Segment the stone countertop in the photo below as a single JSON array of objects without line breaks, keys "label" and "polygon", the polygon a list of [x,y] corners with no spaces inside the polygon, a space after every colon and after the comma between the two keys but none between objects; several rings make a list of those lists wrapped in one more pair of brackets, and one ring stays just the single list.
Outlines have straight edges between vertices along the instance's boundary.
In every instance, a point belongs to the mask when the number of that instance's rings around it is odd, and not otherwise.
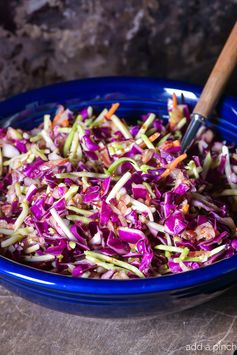
[{"label": "stone countertop", "polygon": [[[131,355],[142,354],[146,355],[173,354],[179,355],[190,354],[234,354],[237,341],[237,286],[216,299],[198,307],[179,313],[161,316],[148,319],[111,320],[83,318],[50,310],[31,303],[19,297],[0,287],[0,322],[1,326],[0,339],[1,348],[0,353],[4,355],[19,355],[24,354],[49,355],[54,354],[61,355],[92,355],[96,354],[111,355]],[[210,349],[215,345],[215,353]]]},{"label": "stone countertop", "polygon": [[[0,99],[33,88],[52,83],[85,77],[115,75],[129,75],[148,76],[175,79],[203,85],[236,19],[237,0],[206,0],[178,0],[174,1],[160,0],[118,0],[114,1],[102,0],[83,0],[79,1],[71,0],[8,0],[0,2]],[[236,89],[237,72],[235,72],[228,84],[228,92],[235,95]]]}]

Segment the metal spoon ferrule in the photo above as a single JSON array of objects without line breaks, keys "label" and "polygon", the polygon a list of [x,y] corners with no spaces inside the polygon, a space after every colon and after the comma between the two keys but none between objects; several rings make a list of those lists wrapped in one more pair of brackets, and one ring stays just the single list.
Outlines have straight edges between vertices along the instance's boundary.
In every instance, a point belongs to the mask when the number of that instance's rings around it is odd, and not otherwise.
[{"label": "metal spoon ferrule", "polygon": [[182,140],[181,145],[181,147],[182,153],[186,152],[186,151],[191,145],[193,141],[196,136],[198,131],[200,128],[204,123],[206,118],[200,114],[198,113],[193,113],[191,116],[191,121]]}]

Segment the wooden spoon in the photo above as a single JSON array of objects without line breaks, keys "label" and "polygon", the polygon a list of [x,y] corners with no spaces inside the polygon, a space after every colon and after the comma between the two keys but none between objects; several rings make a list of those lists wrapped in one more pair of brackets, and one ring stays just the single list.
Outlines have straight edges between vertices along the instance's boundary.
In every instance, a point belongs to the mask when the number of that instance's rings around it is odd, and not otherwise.
[{"label": "wooden spoon", "polygon": [[189,148],[199,129],[215,107],[221,94],[222,94],[224,88],[237,63],[237,22],[236,22],[223,48],[211,73],[209,77],[198,101],[194,109],[191,117],[191,121],[183,138],[182,143],[182,152],[184,152]]}]

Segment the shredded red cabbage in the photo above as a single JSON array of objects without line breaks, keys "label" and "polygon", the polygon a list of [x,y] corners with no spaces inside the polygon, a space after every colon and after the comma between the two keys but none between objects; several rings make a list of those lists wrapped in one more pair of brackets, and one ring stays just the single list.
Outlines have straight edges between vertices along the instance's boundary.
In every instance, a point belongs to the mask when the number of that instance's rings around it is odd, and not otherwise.
[{"label": "shredded red cabbage", "polygon": [[56,273],[86,278],[121,279],[152,277],[196,269],[234,255],[237,249],[236,223],[234,217],[237,207],[237,155],[235,147],[215,140],[213,132],[205,128],[188,155],[181,154],[180,143],[190,119],[188,106],[177,104],[177,98],[168,101],[169,120],[167,124],[154,113],[145,114],[134,126],[128,126],[126,122],[115,115],[118,103],[96,115],[90,106],[78,113],[59,107],[54,118],[45,114],[44,121],[39,127],[27,132],[15,128],[1,129],[0,144],[0,253],[10,259]]}]

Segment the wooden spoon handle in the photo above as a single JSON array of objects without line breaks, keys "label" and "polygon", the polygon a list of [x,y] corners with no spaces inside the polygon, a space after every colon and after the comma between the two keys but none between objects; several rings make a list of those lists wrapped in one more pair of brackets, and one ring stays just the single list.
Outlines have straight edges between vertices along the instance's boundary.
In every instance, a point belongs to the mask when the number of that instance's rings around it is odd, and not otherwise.
[{"label": "wooden spoon handle", "polygon": [[210,75],[202,92],[198,102],[192,112],[200,114],[206,118],[212,111],[214,109],[227,81],[233,71],[235,66],[237,63],[237,22],[236,22],[226,42]]}]

